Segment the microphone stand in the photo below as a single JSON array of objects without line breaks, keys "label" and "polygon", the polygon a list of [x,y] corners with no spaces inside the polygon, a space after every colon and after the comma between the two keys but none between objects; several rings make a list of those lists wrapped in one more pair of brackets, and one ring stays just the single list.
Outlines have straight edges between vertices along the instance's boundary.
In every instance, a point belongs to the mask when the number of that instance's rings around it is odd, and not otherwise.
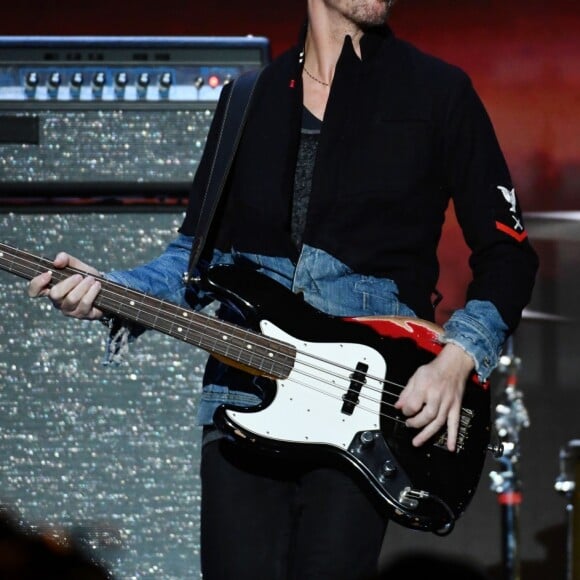
[{"label": "microphone stand", "polygon": [[491,489],[496,492],[502,518],[502,556],[504,580],[521,580],[519,511],[522,500],[522,488],[519,473],[520,446],[519,433],[522,427],[528,427],[530,423],[527,411],[524,406],[522,393],[517,389],[518,375],[522,360],[514,355],[513,340],[511,335],[506,342],[506,352],[500,357],[499,372],[506,376],[505,386],[495,410],[495,426],[497,434],[502,443],[503,453],[497,459],[502,469],[490,472]]}]

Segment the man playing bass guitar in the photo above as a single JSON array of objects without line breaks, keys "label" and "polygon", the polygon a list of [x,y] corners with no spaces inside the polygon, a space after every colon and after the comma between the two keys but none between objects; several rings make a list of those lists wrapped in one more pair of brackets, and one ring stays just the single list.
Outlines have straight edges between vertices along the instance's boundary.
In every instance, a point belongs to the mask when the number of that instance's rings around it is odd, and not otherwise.
[{"label": "man playing bass guitar", "polygon": [[[111,331],[109,350],[111,360],[119,356],[128,336],[146,326],[130,310],[142,294],[176,305],[183,321],[218,296],[220,328],[195,331],[200,345],[212,334],[198,418],[204,429],[202,456],[202,567],[205,580],[366,579],[377,572],[378,557],[389,518],[413,527],[436,531],[449,527],[470,499],[477,481],[489,427],[485,398],[481,398],[507,336],[514,331],[531,296],[538,263],[526,233],[511,177],[488,116],[467,75],[459,68],[426,54],[397,37],[386,22],[394,0],[306,0],[307,19],[297,43],[266,67],[259,79],[237,155],[198,267],[202,284],[186,287],[184,280],[197,219],[209,176],[228,87],[224,88],[191,193],[183,225],[163,254],[149,264],[102,275],[75,257],[62,252],[29,282],[30,297],[47,296],[66,316],[91,320],[106,319]],[[437,246],[450,199],[470,250],[471,279],[464,306],[453,313],[442,329],[435,328],[433,297],[438,276]],[[472,464],[474,472],[464,491],[445,495],[454,469],[459,478]],[[136,291],[127,304],[114,305],[124,286]],[[176,335],[189,328],[185,322],[171,326]],[[321,459],[329,448],[338,465]]]}]

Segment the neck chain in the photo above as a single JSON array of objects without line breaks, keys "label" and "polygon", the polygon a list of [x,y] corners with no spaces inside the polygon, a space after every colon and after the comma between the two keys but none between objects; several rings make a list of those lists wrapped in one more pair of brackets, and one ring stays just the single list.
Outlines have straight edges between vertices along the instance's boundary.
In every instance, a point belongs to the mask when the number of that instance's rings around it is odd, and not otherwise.
[{"label": "neck chain", "polygon": [[304,72],[306,73],[306,75],[316,82],[323,86],[327,87],[330,86],[330,83],[325,82],[312,75],[305,66],[304,62],[305,60],[305,51],[304,49],[300,51],[299,58],[299,63],[302,64]]},{"label": "neck chain", "polygon": [[329,83],[323,81],[317,78],[308,71],[308,70],[303,63],[303,69],[304,71],[307,75],[309,77],[316,82],[323,86],[328,87],[329,85]]}]

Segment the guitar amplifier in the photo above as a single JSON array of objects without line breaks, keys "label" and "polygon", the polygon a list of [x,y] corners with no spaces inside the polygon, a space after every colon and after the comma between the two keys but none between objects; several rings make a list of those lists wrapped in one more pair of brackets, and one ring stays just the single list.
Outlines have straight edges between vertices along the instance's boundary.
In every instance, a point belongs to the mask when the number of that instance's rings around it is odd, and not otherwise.
[{"label": "guitar amplifier", "polygon": [[266,37],[0,37],[0,203],[7,204],[64,196],[181,196],[185,194],[195,172],[222,87],[243,72],[266,64],[270,58],[270,46]]}]

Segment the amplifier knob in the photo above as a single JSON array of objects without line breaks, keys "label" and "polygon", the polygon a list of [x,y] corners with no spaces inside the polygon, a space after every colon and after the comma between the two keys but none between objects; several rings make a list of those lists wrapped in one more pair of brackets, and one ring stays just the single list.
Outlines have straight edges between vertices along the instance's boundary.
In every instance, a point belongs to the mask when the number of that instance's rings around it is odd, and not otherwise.
[{"label": "amplifier knob", "polygon": [[115,94],[118,99],[124,95],[125,89],[128,83],[128,76],[126,72],[118,72],[115,77]]},{"label": "amplifier knob", "polygon": [[76,72],[71,76],[70,83],[70,90],[71,94],[74,98],[78,98],[84,80],[82,72]]},{"label": "amplifier knob", "polygon": [[49,75],[48,80],[48,85],[47,89],[49,96],[53,97],[53,98],[57,96],[58,92],[60,86],[62,81],[60,72],[54,72]]},{"label": "amplifier knob", "polygon": [[137,93],[140,98],[146,97],[147,90],[150,83],[150,76],[148,72],[143,72],[138,75],[137,82]]},{"label": "amplifier knob", "polygon": [[106,79],[105,72],[99,71],[94,74],[92,81],[92,91],[95,96],[100,97],[102,94]]},{"label": "amplifier knob", "polygon": [[172,76],[170,72],[162,73],[159,79],[159,91],[161,95],[165,97],[168,95],[170,88],[172,84]]},{"label": "amplifier knob", "polygon": [[37,72],[31,71],[26,75],[25,82],[25,94],[30,97],[34,96],[36,90],[39,83],[39,77]]}]

